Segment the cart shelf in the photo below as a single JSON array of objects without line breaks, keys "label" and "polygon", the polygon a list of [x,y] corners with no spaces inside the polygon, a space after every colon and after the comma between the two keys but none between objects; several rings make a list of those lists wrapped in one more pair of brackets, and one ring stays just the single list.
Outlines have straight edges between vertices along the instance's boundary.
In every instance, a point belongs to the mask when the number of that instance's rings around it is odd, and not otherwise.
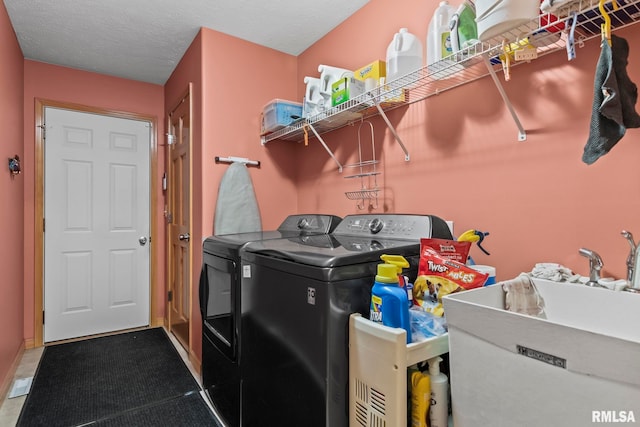
[{"label": "cart shelf", "polygon": [[387,327],[363,318],[359,313],[351,314],[349,325],[349,406],[350,426],[402,426],[407,424],[407,367],[443,354],[449,352],[448,333],[421,342],[406,344],[406,333],[403,329]]}]

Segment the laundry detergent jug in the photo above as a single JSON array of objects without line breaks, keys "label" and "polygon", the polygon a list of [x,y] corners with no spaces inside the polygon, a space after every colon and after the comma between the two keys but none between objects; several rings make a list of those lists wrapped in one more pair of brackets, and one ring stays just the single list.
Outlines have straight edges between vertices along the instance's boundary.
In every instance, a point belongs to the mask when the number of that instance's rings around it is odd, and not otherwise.
[{"label": "laundry detergent jug", "polygon": [[320,92],[321,85],[320,84],[320,78],[307,76],[303,79],[306,86],[303,107],[303,118],[309,118],[315,116],[321,112],[320,108],[322,108],[320,105],[324,106],[324,99]]},{"label": "laundry detergent jug", "polygon": [[[429,24],[427,39],[427,50],[426,54],[428,70],[431,77],[438,79],[449,77],[464,68],[449,56],[455,53],[452,41],[452,35],[451,22],[454,17],[456,10],[445,0],[437,7]],[[457,27],[452,30],[457,32]]]},{"label": "laundry detergent jug", "polygon": [[386,59],[387,71],[387,81],[390,82],[406,75],[419,69],[423,66],[423,49],[422,44],[418,38],[409,32],[407,28],[402,28],[394,36],[387,49]]},{"label": "laundry detergent jug", "polygon": [[320,72],[320,77],[319,81],[320,87],[320,94],[323,99],[317,103],[319,113],[327,109],[331,108],[332,85],[341,79],[347,77],[353,77],[353,72],[347,69],[321,64],[318,68],[318,72]]},{"label": "laundry detergent jug", "polygon": [[377,273],[371,295],[370,316],[370,320],[377,322],[389,327],[406,329],[406,342],[411,344],[411,332],[409,308],[407,301],[407,291],[399,286],[399,282],[397,266],[392,264],[383,263],[377,266]]},{"label": "laundry detergent jug", "polygon": [[[453,52],[458,52],[479,43],[477,31],[477,25],[475,21],[476,16],[475,9],[475,5],[469,0],[465,0],[458,8],[451,19],[450,23],[452,48]],[[463,52],[466,54],[469,52]]]}]

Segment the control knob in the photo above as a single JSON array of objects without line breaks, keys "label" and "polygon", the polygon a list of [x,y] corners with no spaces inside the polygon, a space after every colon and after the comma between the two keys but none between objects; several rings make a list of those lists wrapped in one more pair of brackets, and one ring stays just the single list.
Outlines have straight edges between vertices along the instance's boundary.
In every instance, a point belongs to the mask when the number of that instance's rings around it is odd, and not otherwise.
[{"label": "control knob", "polygon": [[304,230],[310,228],[310,224],[308,219],[306,218],[300,218],[297,224],[298,229]]},{"label": "control knob", "polygon": [[374,218],[369,225],[369,230],[370,228],[371,233],[376,234],[380,232],[383,229],[384,225],[383,221],[378,218]]}]

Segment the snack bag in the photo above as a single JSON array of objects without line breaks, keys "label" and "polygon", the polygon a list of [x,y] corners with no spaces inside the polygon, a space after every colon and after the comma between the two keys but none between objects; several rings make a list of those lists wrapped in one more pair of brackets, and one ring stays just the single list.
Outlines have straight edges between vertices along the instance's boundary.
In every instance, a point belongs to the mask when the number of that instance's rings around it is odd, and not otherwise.
[{"label": "snack bag", "polygon": [[459,241],[446,239],[432,238],[421,238],[421,248],[429,247],[435,250],[438,254],[444,258],[450,259],[461,263],[466,264],[468,256],[472,243],[468,241]]},{"label": "snack bag", "polygon": [[414,303],[427,312],[440,316],[444,316],[444,310],[442,304],[442,297],[448,294],[483,286],[488,277],[488,274],[477,271],[459,262],[442,256],[429,246],[421,246],[420,258],[417,277],[414,283],[413,290]]}]

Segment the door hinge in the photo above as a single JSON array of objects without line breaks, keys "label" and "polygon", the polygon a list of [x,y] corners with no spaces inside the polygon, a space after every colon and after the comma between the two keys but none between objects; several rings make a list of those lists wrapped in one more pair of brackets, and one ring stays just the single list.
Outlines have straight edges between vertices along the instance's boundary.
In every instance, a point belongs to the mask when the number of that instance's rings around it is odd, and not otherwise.
[{"label": "door hinge", "polygon": [[45,312],[43,309],[42,316],[42,323],[44,326],[45,320]]},{"label": "door hinge", "polygon": [[40,125],[36,126],[39,127],[41,129],[42,133],[42,139],[45,140],[46,138],[46,125],[42,124],[44,125]]},{"label": "door hinge", "polygon": [[46,229],[45,224],[45,218],[43,218],[42,229],[43,232],[45,232],[45,227]]},{"label": "door hinge", "polygon": [[173,298],[173,291],[168,291],[168,302],[172,302]]}]

